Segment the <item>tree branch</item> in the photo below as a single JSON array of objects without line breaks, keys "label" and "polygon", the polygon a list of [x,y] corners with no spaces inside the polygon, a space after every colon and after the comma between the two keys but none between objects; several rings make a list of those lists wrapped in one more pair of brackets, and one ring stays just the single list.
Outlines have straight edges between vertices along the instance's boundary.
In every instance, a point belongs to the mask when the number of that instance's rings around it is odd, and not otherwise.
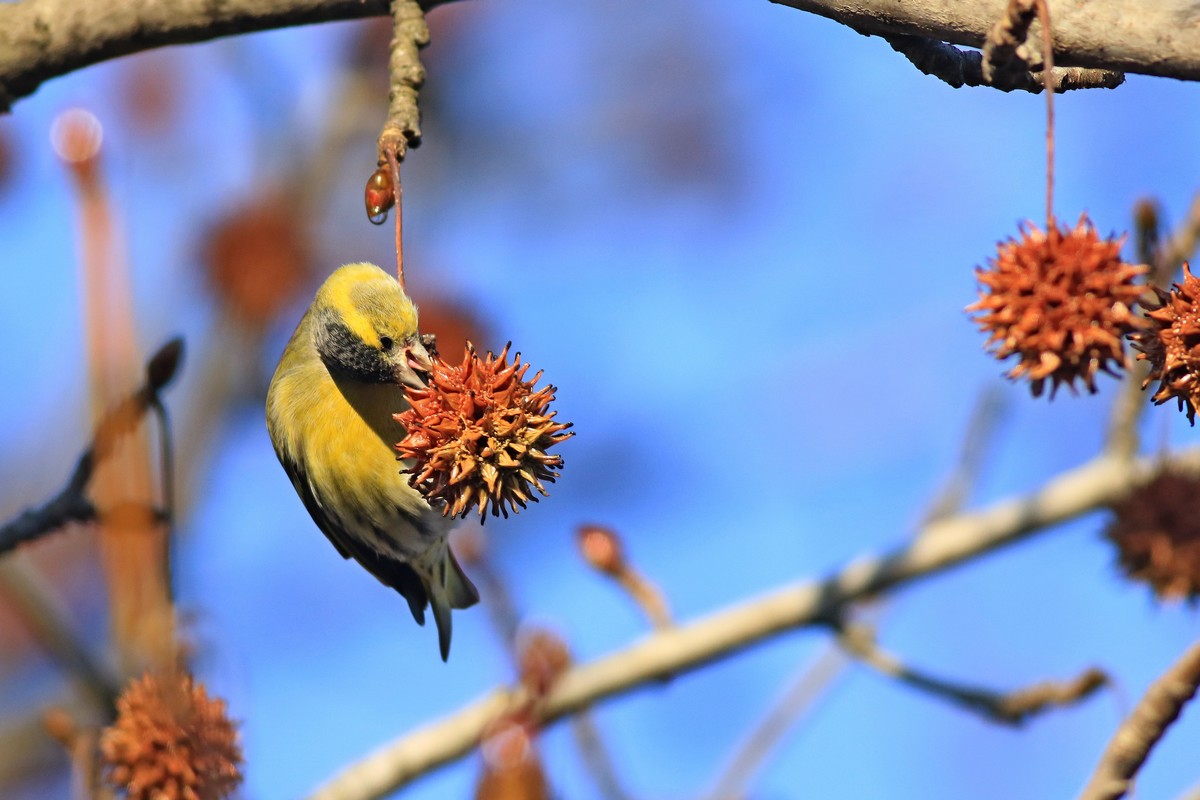
[{"label": "tree branch", "polygon": [[1088,784],[1080,796],[1080,800],[1116,800],[1126,795],[1131,789],[1134,778],[1153,748],[1180,714],[1182,707],[1194,697],[1200,684],[1200,642],[1191,646],[1180,659],[1150,686],[1133,711],[1114,734]]},{"label": "tree branch", "polygon": [[[0,4],[0,112],[8,112],[15,101],[30,95],[45,81],[115,57],[168,45],[201,42],[220,37],[314,23],[389,14],[387,0],[191,0],[24,0],[14,4]],[[423,0],[422,5],[428,9],[446,0]]]},{"label": "tree branch", "polygon": [[[1101,457],[1054,478],[1029,496],[1001,501],[984,510],[932,522],[909,544],[880,556],[859,559],[824,580],[802,582],[716,612],[696,621],[657,631],[629,647],[566,672],[533,711],[539,724],[546,725],[605,699],[615,697],[730,656],[750,646],[796,628],[829,623],[850,606],[1019,541],[1034,532],[1109,504],[1168,464],[1181,469],[1200,471],[1200,448],[1192,448],[1168,459],[1125,460]],[[521,691],[501,689],[451,715],[390,742],[338,774],[311,796],[311,800],[363,800],[385,796],[423,774],[464,756],[476,746],[486,726],[499,715],[529,700]]]},{"label": "tree branch", "polygon": [[971,711],[990,721],[1018,727],[1032,717],[1057,707],[1063,707],[1079,703],[1110,683],[1109,677],[1098,668],[1090,668],[1068,681],[1046,681],[1010,692],[999,692],[981,687],[948,681],[913,667],[877,645],[874,632],[869,626],[860,623],[837,627],[838,641],[846,651],[867,666],[908,686]]},{"label": "tree branch", "polygon": [[[1056,64],[1200,81],[1200,11],[1191,0],[1161,0],[1152,4],[1131,0],[1092,0],[1086,3],[1054,3],[1054,59]],[[898,34],[932,39],[949,44],[981,48],[994,24],[1006,14],[1006,0],[772,0],[776,2],[832,19],[867,35],[890,36]]]},{"label": "tree branch", "polygon": [[[23,0],[17,3],[0,3],[0,112],[8,112],[14,102],[33,93],[44,81],[116,57],[167,45],[203,42],[219,37],[315,23],[389,14],[388,0],[88,0]],[[1055,60],[1061,64],[1200,81],[1200,12],[1187,0],[1164,0],[1148,5],[1129,0],[1093,0],[1085,4],[1063,4],[1055,9]],[[984,44],[989,30],[1005,11],[1005,0],[772,0],[839,21],[867,35],[902,35],[979,48]],[[421,0],[425,11],[448,0]]]}]

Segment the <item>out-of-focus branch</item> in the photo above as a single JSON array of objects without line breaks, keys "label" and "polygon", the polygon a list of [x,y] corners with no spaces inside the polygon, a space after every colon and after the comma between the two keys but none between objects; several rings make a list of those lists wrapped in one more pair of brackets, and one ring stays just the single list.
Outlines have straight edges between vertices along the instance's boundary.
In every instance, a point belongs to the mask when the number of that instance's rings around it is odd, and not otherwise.
[{"label": "out-of-focus branch", "polygon": [[[483,604],[490,614],[493,625],[501,639],[506,651],[511,655],[519,671],[523,671],[520,636],[521,616],[506,583],[488,555],[482,533],[459,531],[453,544],[456,551],[464,561],[469,563],[481,590]],[[605,800],[627,800],[629,796],[622,786],[606,743],[590,712],[585,709],[571,717],[572,732],[586,768]]]},{"label": "out-of-focus branch", "polygon": [[121,680],[114,670],[91,654],[70,622],[70,617],[60,598],[39,572],[16,559],[0,561],[0,593],[7,597],[41,646],[72,676],[105,715],[111,709],[120,690]]},{"label": "out-of-focus branch", "polygon": [[[832,640],[812,660],[800,668],[768,711],[745,738],[715,782],[709,798],[717,800],[744,796],[746,787],[770,754],[793,726],[828,690],[851,662],[850,657]],[[926,528],[932,523],[960,512],[978,481],[985,459],[1005,410],[1004,395],[996,387],[983,390],[975,402],[955,465],[928,507],[919,527]],[[867,609],[873,619],[879,619],[883,610],[882,603]]]},{"label": "out-of-focus branch", "polygon": [[948,681],[913,668],[894,655],[885,651],[876,644],[873,629],[860,624],[841,628],[838,639],[846,651],[871,668],[906,685],[969,710],[991,721],[1014,726],[1023,724],[1031,717],[1053,708],[1079,703],[1110,683],[1108,676],[1097,668],[1089,668],[1072,680],[1042,682],[1026,688],[1005,693]]},{"label": "out-of-focus branch", "polygon": [[[1146,370],[1142,362],[1136,362],[1124,379],[1113,405],[1106,434],[1106,449],[1109,454],[1119,457],[1133,457],[1139,449],[1138,422],[1149,403],[1142,388]],[[1170,282],[1182,264],[1193,256],[1200,240],[1200,193],[1196,193],[1185,218],[1155,256],[1148,279],[1150,285],[1164,287]],[[1145,296],[1152,296],[1148,290]]]},{"label": "out-of-focus branch", "polygon": [[68,523],[94,521],[98,513],[85,493],[95,467],[111,450],[116,440],[129,433],[132,425],[136,424],[147,410],[155,409],[162,418],[164,489],[170,493],[170,469],[169,436],[165,420],[165,409],[158,395],[159,391],[174,378],[182,352],[182,339],[173,339],[157,351],[147,364],[146,382],[125,400],[107,413],[97,427],[93,440],[80,457],[65,487],[44,505],[24,512],[10,522],[0,526],[0,556],[22,544],[58,530]]},{"label": "out-of-focus branch", "polygon": [[[1027,496],[1001,501],[985,509],[932,523],[910,544],[880,556],[860,558],[824,580],[802,582],[738,604],[692,622],[658,630],[628,648],[565,672],[535,709],[537,723],[548,724],[605,699],[660,682],[664,678],[694,670],[785,632],[837,619],[849,607],[1019,541],[1036,532],[1110,503],[1147,479],[1165,464],[1184,470],[1200,470],[1200,448],[1193,448],[1166,459],[1125,460],[1101,457],[1049,480],[1043,487]],[[462,757],[477,744],[487,724],[526,699],[522,691],[499,690],[461,710],[395,740],[348,767],[311,795],[314,800],[360,800],[382,797],[426,773]]]},{"label": "out-of-focus branch", "polygon": [[1080,795],[1080,800],[1116,800],[1126,795],[1131,789],[1133,780],[1151,751],[1179,715],[1184,705],[1194,697],[1200,684],[1200,642],[1191,646],[1178,661],[1150,686],[1133,711],[1120,726],[1110,741],[1088,784]]},{"label": "out-of-focus branch", "polygon": [[835,647],[829,647],[820,651],[814,659],[802,665],[763,718],[758,722],[737,750],[707,796],[708,800],[726,800],[747,796],[744,790],[780,742],[813,705],[826,694],[830,686],[843,672],[850,659],[843,651]]}]

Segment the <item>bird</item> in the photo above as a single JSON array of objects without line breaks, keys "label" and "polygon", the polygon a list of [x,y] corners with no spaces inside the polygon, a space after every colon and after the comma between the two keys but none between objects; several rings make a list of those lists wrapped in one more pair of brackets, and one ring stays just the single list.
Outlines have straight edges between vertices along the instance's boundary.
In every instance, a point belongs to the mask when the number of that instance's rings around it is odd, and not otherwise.
[{"label": "bird", "polygon": [[323,283],[285,348],[266,394],[266,425],[278,459],[316,525],[345,559],[352,558],[382,583],[403,595],[416,622],[425,625],[425,608],[430,606],[437,625],[441,660],[448,661],[452,630],[451,609],[465,609],[477,603],[480,595],[455,558],[447,539],[452,522],[407,482],[394,445],[405,437],[405,430],[393,417],[408,407],[404,387],[422,388],[433,363],[418,331],[418,310],[394,277],[373,263],[354,263],[339,267]]}]

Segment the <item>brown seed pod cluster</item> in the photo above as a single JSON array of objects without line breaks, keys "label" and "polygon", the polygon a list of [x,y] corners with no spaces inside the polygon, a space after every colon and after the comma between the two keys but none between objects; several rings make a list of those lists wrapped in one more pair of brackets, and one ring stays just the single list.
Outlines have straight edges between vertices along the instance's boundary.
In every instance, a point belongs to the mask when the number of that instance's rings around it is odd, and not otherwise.
[{"label": "brown seed pod cluster", "polygon": [[1165,600],[1194,600],[1200,596],[1200,478],[1177,472],[1165,471],[1112,507],[1116,515],[1106,530],[1105,536],[1117,546],[1119,564],[1130,578],[1150,585],[1158,597]]},{"label": "brown seed pod cluster", "polygon": [[1008,373],[1009,378],[1029,380],[1033,395],[1040,396],[1049,380],[1052,394],[1063,384],[1073,391],[1078,378],[1091,393],[1096,392],[1095,377],[1101,371],[1114,375],[1126,364],[1123,337],[1136,331],[1139,323],[1131,310],[1143,291],[1135,280],[1149,268],[1121,261],[1119,239],[1101,239],[1085,214],[1073,229],[1051,225],[1045,233],[1029,222],[1022,226],[1019,237],[1002,242],[988,267],[975,270],[980,286],[980,298],[966,309],[989,336],[986,346],[1000,361],[1016,355],[1020,360]]},{"label": "brown seed pod cluster", "polygon": [[549,448],[571,437],[570,423],[554,422],[555,412],[547,411],[556,390],[550,384],[535,391],[533,387],[543,374],[539,371],[531,380],[524,380],[530,364],[522,362],[518,353],[509,364],[507,345],[500,354],[481,358],[469,344],[461,366],[450,365],[435,356],[426,389],[406,388],[411,408],[394,416],[407,432],[405,439],[396,445],[402,459],[412,460],[409,482],[448,516],[465,516],[477,507],[482,521],[490,507],[494,517],[537,500],[534,490],[546,496],[545,482],[554,482],[563,463],[560,456],[546,454]]},{"label": "brown seed pod cluster", "polygon": [[1200,280],[1191,274],[1189,266],[1184,264],[1184,283],[1175,285],[1169,293],[1154,286],[1158,301],[1158,305],[1147,305],[1146,318],[1150,327],[1131,336],[1135,350],[1139,350],[1138,359],[1149,361],[1150,371],[1143,384],[1144,389],[1156,380],[1160,383],[1152,399],[1155,404],[1162,404],[1173,398],[1177,399],[1180,410],[1186,410],[1189,421],[1194,425],[1197,408],[1200,404]]},{"label": "brown seed pod cluster", "polygon": [[118,718],[102,735],[100,745],[107,781],[131,800],[220,800],[229,796],[241,782],[242,756],[234,726],[227,716],[224,702],[208,696],[204,686],[185,673],[173,672],[163,675],[149,674],[130,683],[117,701]]}]

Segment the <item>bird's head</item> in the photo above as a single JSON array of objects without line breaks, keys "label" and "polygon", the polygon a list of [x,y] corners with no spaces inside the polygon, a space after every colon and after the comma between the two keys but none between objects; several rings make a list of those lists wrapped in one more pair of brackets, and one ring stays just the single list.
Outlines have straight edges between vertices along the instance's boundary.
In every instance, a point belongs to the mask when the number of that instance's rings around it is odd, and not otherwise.
[{"label": "bird's head", "polygon": [[329,277],[318,291],[313,305],[315,345],[325,365],[334,376],[367,383],[395,383],[418,388],[424,386],[424,379],[431,367],[430,357],[419,337],[417,309],[392,276],[377,266],[365,262],[341,266]]}]

